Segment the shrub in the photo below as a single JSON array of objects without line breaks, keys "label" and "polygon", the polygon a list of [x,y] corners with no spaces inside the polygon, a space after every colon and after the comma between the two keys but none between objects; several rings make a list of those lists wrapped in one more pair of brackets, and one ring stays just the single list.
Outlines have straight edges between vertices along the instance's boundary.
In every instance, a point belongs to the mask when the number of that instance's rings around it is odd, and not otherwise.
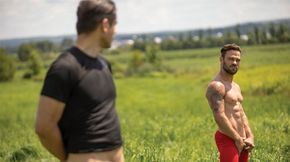
[{"label": "shrub", "polygon": [[0,49],[0,81],[9,81],[13,79],[16,69],[15,67],[15,63],[13,59],[6,55],[4,50],[2,49]]},{"label": "shrub", "polygon": [[22,44],[18,49],[17,53],[18,55],[19,60],[24,62],[29,60],[31,54],[34,49],[33,48],[31,44]]},{"label": "shrub", "polygon": [[40,72],[41,68],[43,64],[41,59],[39,55],[36,51],[33,51],[31,54],[29,61],[30,61],[29,67],[32,72],[33,75],[38,75]]},{"label": "shrub", "polygon": [[144,64],[145,60],[144,54],[142,52],[138,51],[134,51],[131,59],[129,64],[129,68],[137,69],[138,68],[143,64]]},{"label": "shrub", "polygon": [[38,75],[40,72],[43,65],[42,59],[41,58],[37,52],[36,50],[33,50],[30,55],[30,57],[28,61],[29,61],[28,64],[28,70],[23,76],[24,79],[30,79],[34,76]]},{"label": "shrub", "polygon": [[154,45],[147,45],[146,48],[146,52],[145,50],[146,56],[146,57],[149,63],[154,64],[156,64],[159,60],[160,62],[160,57],[159,59],[157,54],[158,50],[158,47]]},{"label": "shrub", "polygon": [[135,51],[132,56],[130,61],[126,72],[125,73],[126,76],[134,76],[132,75],[139,76],[146,76],[151,75],[151,73],[159,72],[166,73],[172,71],[169,67],[163,65],[160,57],[157,53],[159,49],[158,48],[157,46],[151,45],[147,45],[146,48],[145,54],[139,51]]}]

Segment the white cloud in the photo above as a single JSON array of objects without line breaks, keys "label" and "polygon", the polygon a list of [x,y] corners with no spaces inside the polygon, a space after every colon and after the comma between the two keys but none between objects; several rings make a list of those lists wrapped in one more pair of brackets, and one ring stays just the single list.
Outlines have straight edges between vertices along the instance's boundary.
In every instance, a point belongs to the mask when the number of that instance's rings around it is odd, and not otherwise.
[{"label": "white cloud", "polygon": [[289,13],[290,9],[290,1],[286,0],[270,0],[266,2],[263,0],[238,0],[234,1],[230,0],[181,0],[177,1],[169,0],[149,0],[145,1],[143,0],[139,1],[133,0],[123,0],[118,3],[120,23],[119,28],[119,32],[131,32],[150,31],[169,30],[190,29],[214,27],[220,27],[226,25],[232,25],[243,22],[259,20],[266,20],[290,17]]},{"label": "white cloud", "polygon": [[16,0],[4,1],[0,0],[0,19],[1,25],[0,38],[8,38],[36,36],[70,34],[74,33],[75,27],[74,27],[76,16],[75,17],[76,7],[79,0],[64,0],[60,1],[54,0],[49,0],[45,1],[41,0],[26,0],[25,3],[21,0]]}]

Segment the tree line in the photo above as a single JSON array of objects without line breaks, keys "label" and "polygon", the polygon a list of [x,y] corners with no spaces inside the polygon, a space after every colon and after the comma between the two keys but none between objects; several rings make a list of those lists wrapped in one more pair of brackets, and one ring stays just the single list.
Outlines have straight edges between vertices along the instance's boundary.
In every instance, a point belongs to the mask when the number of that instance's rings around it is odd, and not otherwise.
[{"label": "tree line", "polygon": [[135,39],[132,48],[140,50],[145,51],[147,44],[157,44],[161,50],[167,50],[190,49],[200,48],[219,47],[224,44],[231,43],[235,43],[241,45],[255,45],[268,44],[283,43],[290,42],[290,30],[288,25],[282,24],[275,24],[271,23],[266,26],[256,26],[250,31],[246,33],[242,34],[240,25],[237,25],[231,30],[215,33],[211,29],[203,30],[199,30],[194,36],[192,32],[186,32],[180,33],[176,36],[168,36],[162,39],[162,41],[157,42],[153,36],[149,37],[143,36]]},{"label": "tree line", "polygon": [[[204,30],[200,30],[194,35],[190,32],[184,32],[174,36],[170,36],[157,40],[156,37],[144,35],[140,38],[135,38],[133,44],[126,48],[134,51],[126,75],[129,75],[137,73],[145,74],[153,70],[156,71],[161,71],[168,69],[163,67],[162,62],[157,53],[160,50],[170,50],[189,49],[215,47],[219,47],[227,43],[235,43],[241,45],[252,45],[269,44],[290,42],[290,31],[289,26],[282,24],[273,24],[273,23],[266,26],[255,26],[252,30],[247,33],[242,33],[240,26],[238,24],[232,31],[225,31],[222,33],[215,33],[210,29]],[[0,48],[0,81],[8,81],[12,79],[17,68],[15,63],[18,61],[22,62],[25,66],[26,71],[23,76],[23,78],[31,78],[38,75],[44,65],[43,60],[49,59],[51,54],[60,52],[68,48],[73,44],[73,40],[69,38],[64,38],[61,43],[56,44],[48,40],[21,44],[14,52],[18,54],[16,56],[12,57],[7,54],[12,52]],[[112,53],[118,53],[116,48]]]}]

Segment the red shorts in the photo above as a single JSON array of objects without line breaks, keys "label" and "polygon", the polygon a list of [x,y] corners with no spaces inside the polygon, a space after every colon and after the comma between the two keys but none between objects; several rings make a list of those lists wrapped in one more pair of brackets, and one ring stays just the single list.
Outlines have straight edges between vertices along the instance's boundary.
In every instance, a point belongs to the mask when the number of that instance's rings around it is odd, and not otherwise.
[{"label": "red shorts", "polygon": [[234,140],[227,136],[223,134],[219,131],[218,130],[215,134],[215,139],[218,150],[220,154],[220,162],[248,162],[248,151],[242,151],[240,155],[236,146]]}]

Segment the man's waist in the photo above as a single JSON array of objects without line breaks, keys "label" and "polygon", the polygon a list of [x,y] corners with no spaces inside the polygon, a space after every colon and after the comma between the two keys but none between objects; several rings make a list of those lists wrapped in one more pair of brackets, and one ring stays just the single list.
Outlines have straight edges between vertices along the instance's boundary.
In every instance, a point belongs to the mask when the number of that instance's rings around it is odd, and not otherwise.
[{"label": "man's waist", "polygon": [[82,161],[95,160],[110,161],[114,161],[112,160],[120,157],[118,156],[123,156],[123,154],[122,147],[120,146],[117,147],[110,150],[100,151],[89,152],[75,153],[70,153],[68,154],[68,158],[67,160],[68,162],[73,161]]},{"label": "man's waist", "polygon": [[120,139],[114,141],[106,142],[74,142],[69,143],[66,147],[66,152],[69,153],[77,153],[75,154],[82,153],[105,152],[114,150],[122,146],[123,143],[120,136]]}]

